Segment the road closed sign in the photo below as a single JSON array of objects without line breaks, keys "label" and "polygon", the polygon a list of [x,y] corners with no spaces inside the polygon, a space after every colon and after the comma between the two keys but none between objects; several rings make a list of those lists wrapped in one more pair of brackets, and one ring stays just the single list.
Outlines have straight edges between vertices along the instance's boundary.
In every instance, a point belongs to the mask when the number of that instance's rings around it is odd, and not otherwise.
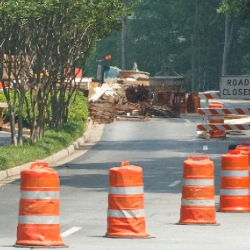
[{"label": "road closed sign", "polygon": [[243,99],[250,100],[250,76],[246,75],[248,76],[223,76],[221,77],[220,88],[220,92],[221,98],[226,99]]}]

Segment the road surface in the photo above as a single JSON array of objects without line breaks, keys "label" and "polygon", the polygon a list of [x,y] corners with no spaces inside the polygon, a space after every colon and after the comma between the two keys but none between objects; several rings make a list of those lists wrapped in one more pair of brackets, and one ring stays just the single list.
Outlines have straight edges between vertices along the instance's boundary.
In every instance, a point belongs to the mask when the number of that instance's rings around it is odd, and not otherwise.
[{"label": "road surface", "polygon": [[[250,138],[244,137],[231,137],[224,140],[219,139],[208,141],[197,138],[195,128],[196,116],[187,116],[179,119],[153,119],[147,122],[115,122],[106,126],[101,141],[85,154],[72,161],[57,168],[61,181],[61,229],[64,240],[70,249],[103,250],[189,250],[225,250],[248,250],[250,245],[250,213],[217,213],[217,221],[220,226],[182,226],[176,224],[180,217],[181,186],[183,161],[190,155],[208,154],[215,163],[216,202],[218,203],[220,163],[220,156],[227,152],[228,146],[233,143],[238,143]],[[142,166],[144,170],[145,198],[147,232],[155,238],[145,239],[112,239],[103,237],[106,232],[108,177],[108,169],[115,166],[119,166],[120,162],[128,159],[132,163]],[[0,187],[0,249],[10,250],[15,242],[18,210],[19,192],[19,180]]]}]

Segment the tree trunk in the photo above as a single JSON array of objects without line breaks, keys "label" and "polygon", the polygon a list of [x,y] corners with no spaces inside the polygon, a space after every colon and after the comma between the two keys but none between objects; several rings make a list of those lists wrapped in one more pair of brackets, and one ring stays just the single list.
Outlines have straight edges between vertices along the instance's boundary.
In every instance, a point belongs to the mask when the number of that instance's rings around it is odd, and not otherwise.
[{"label": "tree trunk", "polygon": [[15,112],[11,111],[10,114],[10,120],[11,136],[11,144],[17,145],[17,142],[15,128]]},{"label": "tree trunk", "polygon": [[232,48],[234,31],[235,27],[234,19],[233,17],[226,14],[225,17],[225,35],[224,46],[222,62],[222,76],[227,75],[228,73],[228,64],[231,48]]},{"label": "tree trunk", "polygon": [[197,45],[198,47],[198,31],[199,11],[199,0],[195,0],[195,12],[193,28],[193,32],[191,36],[192,55],[191,63],[192,65],[192,90],[193,92],[196,88],[197,82],[197,73],[198,71],[197,66],[198,68],[197,62],[198,58],[197,56],[198,50]]},{"label": "tree trunk", "polygon": [[122,20],[122,24],[121,41],[121,67],[122,69],[126,69],[127,67],[127,17],[123,17]]},{"label": "tree trunk", "polygon": [[[128,21],[127,17],[122,17],[122,24],[121,41],[121,67],[122,69],[126,69],[127,67],[127,37],[128,39],[127,34],[127,19]],[[127,5],[129,1],[130,0],[124,0],[125,5]]]},{"label": "tree trunk", "polygon": [[18,122],[18,145],[23,145],[23,114],[22,116],[23,112],[23,108],[25,97],[25,91],[23,90],[21,90],[20,93],[19,107]]}]

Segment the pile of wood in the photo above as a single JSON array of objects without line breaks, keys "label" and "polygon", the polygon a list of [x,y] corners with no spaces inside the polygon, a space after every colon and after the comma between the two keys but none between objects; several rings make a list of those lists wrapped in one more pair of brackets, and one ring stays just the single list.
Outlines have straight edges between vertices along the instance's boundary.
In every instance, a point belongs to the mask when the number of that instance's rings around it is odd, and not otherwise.
[{"label": "pile of wood", "polygon": [[94,122],[99,123],[109,123],[113,122],[115,118],[126,118],[126,120],[134,120],[138,118],[138,120],[144,120],[150,117],[157,117],[168,118],[179,117],[176,113],[171,110],[171,108],[166,105],[156,105],[152,104],[152,98],[150,98],[150,92],[148,87],[142,86],[133,86],[125,87],[118,84],[103,84],[102,86],[94,89],[94,93],[90,96],[89,101],[89,112],[90,116]]},{"label": "pile of wood", "polygon": [[89,103],[89,114],[91,118],[93,121],[101,124],[102,123],[110,123],[114,121],[114,117],[115,105],[113,102],[105,102],[105,100],[99,100],[101,101]]},{"label": "pile of wood", "polygon": [[128,103],[120,104],[118,103],[116,106],[116,115],[139,115],[143,113],[142,108],[142,106],[140,104],[127,102]]},{"label": "pile of wood", "polygon": [[95,88],[92,94],[89,98],[89,114],[93,121],[99,123],[109,123],[113,122],[114,118],[115,105],[116,105],[118,99],[119,99],[115,91],[108,85],[103,85],[100,87]]},{"label": "pile of wood", "polygon": [[127,99],[126,97],[125,90],[120,86],[116,84],[111,85],[105,84],[104,84],[100,87],[95,88],[93,93],[92,94],[89,99],[89,114],[93,121],[99,123],[110,123],[114,121],[116,110],[116,105],[120,105],[121,106],[125,103],[127,103]]},{"label": "pile of wood", "polygon": [[146,116],[164,118],[175,118],[179,117],[179,115],[168,107],[167,105],[163,106],[151,105],[147,103],[145,103],[144,106],[144,111],[146,115]]}]

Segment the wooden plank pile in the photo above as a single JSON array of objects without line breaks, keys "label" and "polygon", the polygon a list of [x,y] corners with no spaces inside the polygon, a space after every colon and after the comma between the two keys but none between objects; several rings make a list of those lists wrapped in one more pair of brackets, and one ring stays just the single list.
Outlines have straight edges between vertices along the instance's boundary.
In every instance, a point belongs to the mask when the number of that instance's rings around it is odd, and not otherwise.
[{"label": "wooden plank pile", "polygon": [[150,92],[148,87],[142,86],[133,86],[127,87],[117,84],[103,84],[102,86],[94,89],[94,93],[92,95],[89,99],[89,112],[90,116],[94,122],[99,123],[109,123],[113,122],[115,118],[119,118],[118,120],[125,117],[127,121],[128,120],[134,120],[138,118],[138,120],[145,120],[145,118],[154,117],[159,117],[168,118],[179,117],[176,113],[171,110],[171,108],[166,105],[152,105],[152,99],[150,96]]},{"label": "wooden plank pile", "polygon": [[92,96],[90,96],[89,101],[89,114],[93,121],[99,123],[110,123],[114,121],[115,107],[116,103],[119,101],[119,97],[115,90],[110,86],[106,84],[104,84],[100,87],[94,88],[94,92]]},{"label": "wooden plank pile", "polygon": [[163,106],[151,105],[147,103],[146,102],[144,107],[145,113],[147,116],[153,117],[170,118],[175,118],[179,117],[179,115],[168,107],[167,105]]}]

